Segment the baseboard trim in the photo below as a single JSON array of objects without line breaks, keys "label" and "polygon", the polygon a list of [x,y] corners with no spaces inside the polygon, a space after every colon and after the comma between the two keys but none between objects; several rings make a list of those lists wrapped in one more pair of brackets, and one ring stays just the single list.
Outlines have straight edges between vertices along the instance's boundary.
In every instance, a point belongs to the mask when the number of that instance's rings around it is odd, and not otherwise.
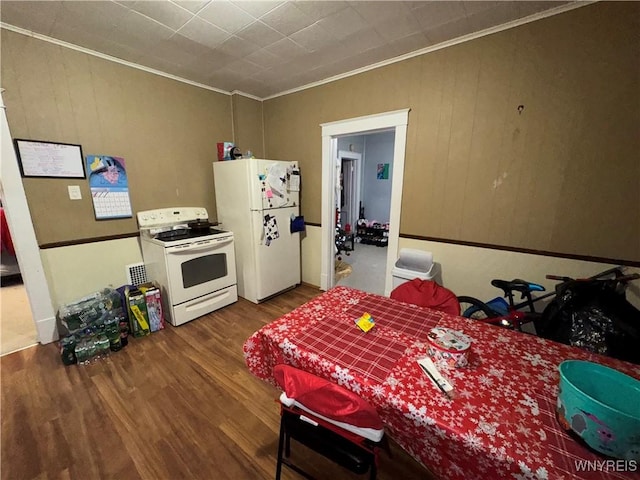
[{"label": "baseboard trim", "polygon": [[38,320],[35,323],[38,335],[38,339],[41,344],[46,344],[54,342],[58,340],[59,336],[57,331],[56,320],[55,316],[47,318]]}]

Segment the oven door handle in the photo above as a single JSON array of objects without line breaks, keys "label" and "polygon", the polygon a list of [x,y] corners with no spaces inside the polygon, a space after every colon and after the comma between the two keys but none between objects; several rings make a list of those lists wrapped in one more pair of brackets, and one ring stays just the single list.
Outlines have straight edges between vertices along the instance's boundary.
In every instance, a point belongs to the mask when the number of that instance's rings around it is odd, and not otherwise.
[{"label": "oven door handle", "polygon": [[171,247],[167,249],[167,254],[178,254],[196,251],[205,250],[213,250],[218,248],[223,245],[233,242],[233,237],[227,237],[229,238],[220,239],[208,240],[204,242],[197,242],[194,244],[188,246],[176,247]]}]

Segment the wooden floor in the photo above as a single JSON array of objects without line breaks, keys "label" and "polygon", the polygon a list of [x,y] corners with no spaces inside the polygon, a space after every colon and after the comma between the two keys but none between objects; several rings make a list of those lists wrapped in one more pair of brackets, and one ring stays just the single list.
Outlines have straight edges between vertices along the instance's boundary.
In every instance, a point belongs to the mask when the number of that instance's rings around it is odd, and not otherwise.
[{"label": "wooden floor", "polygon": [[[86,479],[265,479],[274,478],[279,421],[276,389],[251,375],[243,361],[242,344],[254,331],[319,294],[316,288],[301,286],[258,306],[241,299],[235,304],[179,327],[170,327],[141,339],[132,339],[125,349],[88,366],[63,366],[55,344],[40,345],[1,357],[1,479]],[[393,458],[382,452],[378,479],[430,479],[429,473],[391,441]],[[364,478],[346,472],[302,446],[292,443],[292,458],[320,479]],[[301,478],[285,467],[282,479]]]}]

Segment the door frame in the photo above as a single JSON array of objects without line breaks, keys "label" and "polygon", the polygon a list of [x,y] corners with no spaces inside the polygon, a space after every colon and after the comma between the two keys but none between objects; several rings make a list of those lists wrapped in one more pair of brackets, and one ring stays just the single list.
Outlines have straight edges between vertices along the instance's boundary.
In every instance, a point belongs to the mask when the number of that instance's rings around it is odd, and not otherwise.
[{"label": "door frame", "polygon": [[390,295],[392,284],[391,270],[397,258],[405,157],[407,128],[409,108],[320,124],[322,131],[322,194],[321,217],[321,269],[320,288],[327,291],[335,285],[335,272],[334,257],[336,174],[335,160],[338,156],[337,138],[341,136],[362,134],[391,129],[395,130],[389,237],[385,276],[385,295]]},{"label": "door frame", "polygon": [[4,89],[0,89],[0,117],[2,162],[0,162],[0,192],[13,242],[16,247],[16,256],[29,302],[38,337],[39,343],[50,343],[58,339],[56,328],[55,315],[48,284],[45,274],[27,200],[7,119],[5,105],[1,94]]}]

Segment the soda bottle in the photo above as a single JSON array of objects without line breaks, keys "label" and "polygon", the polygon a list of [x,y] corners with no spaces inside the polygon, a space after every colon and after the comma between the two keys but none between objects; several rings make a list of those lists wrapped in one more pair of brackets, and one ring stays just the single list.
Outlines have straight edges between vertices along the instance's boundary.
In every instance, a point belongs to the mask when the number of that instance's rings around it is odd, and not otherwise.
[{"label": "soda bottle", "polygon": [[71,365],[77,363],[77,359],[75,351],[76,345],[76,340],[73,335],[69,335],[69,336],[62,338],[59,345],[60,349],[61,358],[64,365]]},{"label": "soda bottle", "polygon": [[109,318],[105,325],[105,333],[109,339],[110,345],[110,350],[115,352],[122,349],[122,344],[120,332],[120,325],[121,317],[116,316]]},{"label": "soda bottle", "polygon": [[110,351],[110,343],[109,339],[105,333],[100,333],[95,336],[96,357],[103,358],[109,355]]},{"label": "soda bottle", "polygon": [[123,317],[121,317],[119,321],[120,334],[121,342],[121,348],[125,348],[128,344],[129,324],[127,320]]},{"label": "soda bottle", "polygon": [[88,354],[88,350],[85,338],[81,338],[76,344],[74,350],[77,361],[77,363],[83,365],[88,363],[89,358]]}]

